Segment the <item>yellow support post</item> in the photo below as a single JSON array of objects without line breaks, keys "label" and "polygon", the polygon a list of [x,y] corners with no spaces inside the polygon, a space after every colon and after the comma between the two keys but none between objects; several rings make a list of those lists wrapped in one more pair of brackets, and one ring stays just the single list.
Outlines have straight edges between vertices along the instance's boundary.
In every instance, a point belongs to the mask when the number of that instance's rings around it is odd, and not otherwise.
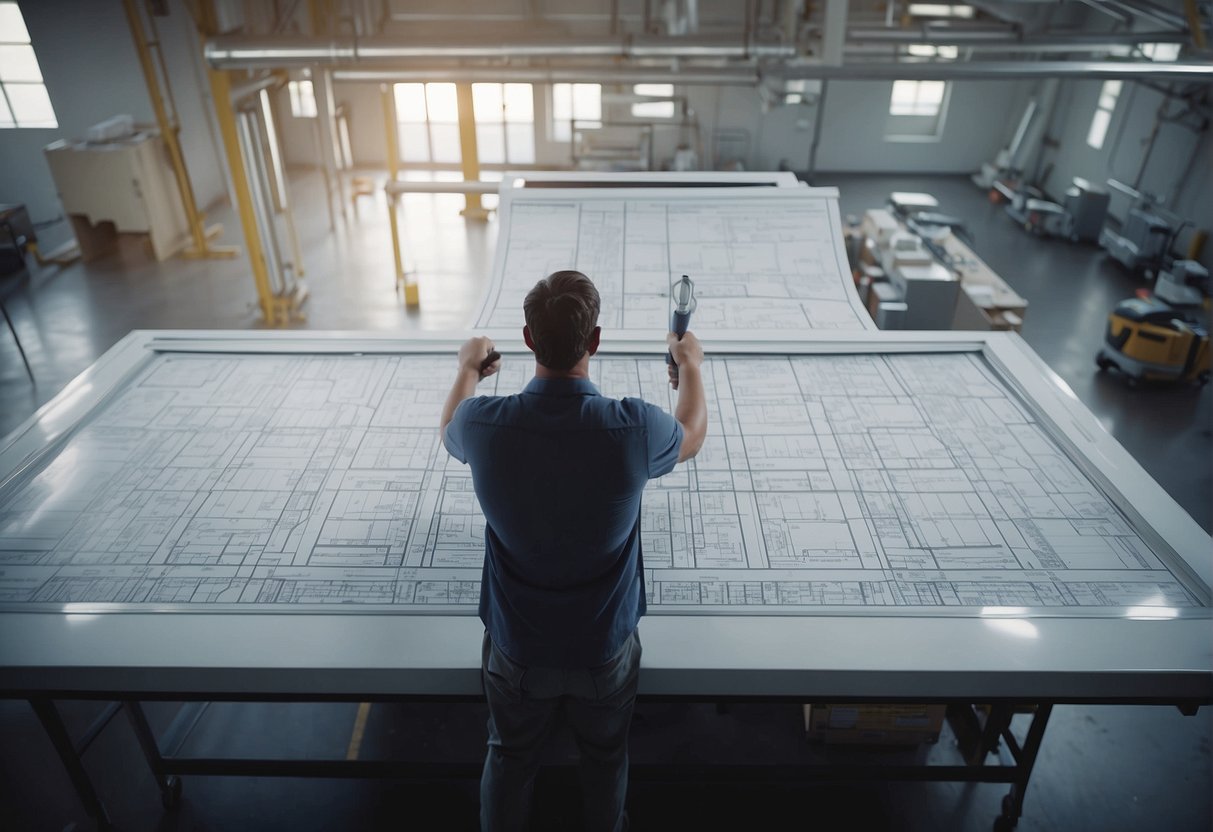
[{"label": "yellow support post", "polygon": [[1199,50],[1204,51],[1207,43],[1200,16],[1196,0],[1184,0],[1185,13],[1188,21],[1194,46]]},{"label": "yellow support post", "polygon": [[179,128],[170,119],[166,110],[157,73],[151,57],[150,45],[144,30],[142,18],[134,0],[122,0],[160,133],[168,152],[192,239],[192,246],[182,253],[188,257],[236,257],[239,253],[239,248],[228,246],[212,246],[209,239],[221,232],[221,227],[215,226],[208,230],[204,225],[204,217],[198,210],[179,140]]},{"label": "yellow support post", "polygon": [[[471,84],[461,83],[456,85],[458,108],[459,131],[461,150],[461,165],[464,181],[478,181],[480,174],[472,89]],[[481,220],[487,220],[489,213],[482,205],[480,194],[467,193],[465,197],[465,208],[460,212],[465,218]]]},{"label": "yellow support post", "polygon": [[[397,213],[398,196],[394,194],[386,194],[394,259],[396,287],[398,293],[403,289],[406,307],[419,307],[419,288],[417,282],[409,280],[404,268],[402,255]],[[386,157],[390,183],[397,181],[399,172],[398,155],[398,142],[396,124],[396,114],[392,86],[381,83],[380,87],[386,133]]]},{"label": "yellow support post", "polygon": [[[289,323],[294,305],[294,298],[286,298],[282,304],[272,290],[256,221],[250,188],[237,134],[236,116],[231,101],[231,80],[228,72],[207,66],[207,72],[217,119],[228,164],[255,285],[264,320],[270,326]],[[199,4],[199,22],[204,35],[215,34],[217,29],[213,0],[203,0]]]}]

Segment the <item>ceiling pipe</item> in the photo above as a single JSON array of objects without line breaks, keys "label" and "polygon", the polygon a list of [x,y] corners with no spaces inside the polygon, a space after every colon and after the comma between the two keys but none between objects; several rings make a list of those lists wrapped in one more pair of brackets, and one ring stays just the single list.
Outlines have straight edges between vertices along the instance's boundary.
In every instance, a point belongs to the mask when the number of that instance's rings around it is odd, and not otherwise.
[{"label": "ceiling pipe", "polygon": [[762,81],[758,71],[680,68],[677,72],[670,68],[623,68],[614,66],[580,67],[523,68],[490,66],[480,67],[456,67],[397,70],[383,69],[338,69],[331,72],[334,82],[355,83],[449,82],[462,83],[488,82],[507,83],[615,83],[628,84],[676,82],[681,85],[739,86],[755,86]]},{"label": "ceiling pipe", "polygon": [[569,57],[722,59],[789,58],[797,55],[794,44],[768,43],[743,43],[736,40],[679,38],[626,37],[617,39],[524,42],[501,44],[450,43],[444,44],[418,44],[394,38],[282,38],[222,36],[208,39],[204,49],[205,58],[214,69],[254,68],[381,63],[429,59],[565,58]]},{"label": "ceiling pipe", "polygon": [[231,88],[231,101],[237,102],[263,90],[279,87],[286,82],[286,78],[282,75],[274,73],[260,78],[254,79],[238,84],[233,84]]},{"label": "ceiling pipe", "polygon": [[898,29],[852,27],[846,35],[849,43],[955,45],[980,49],[988,47],[1021,46],[1025,51],[1045,47],[1066,47],[1081,51],[1099,50],[1110,47],[1143,43],[1186,43],[1189,39],[1186,34],[1172,30],[1162,31],[1115,33],[1094,33],[1080,32],[1018,36],[1013,29],[984,30]]},{"label": "ceiling pipe", "polygon": [[1185,80],[1208,83],[1213,80],[1213,63],[1158,63],[1143,61],[1038,61],[1029,62],[953,61],[948,62],[852,63],[839,67],[816,64],[788,64],[768,68],[764,75],[787,79],[898,80],[999,80],[1026,78],[1076,78],[1136,80],[1141,79]]}]

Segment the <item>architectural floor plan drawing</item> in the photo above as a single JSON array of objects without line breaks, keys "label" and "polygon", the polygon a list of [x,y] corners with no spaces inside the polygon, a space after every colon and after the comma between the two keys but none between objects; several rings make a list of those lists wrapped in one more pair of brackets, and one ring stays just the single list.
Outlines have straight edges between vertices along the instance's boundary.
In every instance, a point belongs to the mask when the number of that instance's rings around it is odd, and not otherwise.
[{"label": "architectural floor plan drawing", "polygon": [[[941,611],[1010,606],[1073,615],[1108,615],[1115,607],[1203,607],[1209,600],[1186,588],[975,353],[938,353],[714,357],[706,365],[711,431],[701,455],[649,486],[641,519],[650,611],[826,612]],[[467,469],[440,447],[435,423],[453,373],[451,355],[159,354],[40,462],[0,491],[0,603],[12,610],[34,605],[113,604],[160,608],[304,611],[311,608],[475,612],[485,529]],[[661,356],[619,356],[595,358],[594,377],[603,393],[673,405]],[[481,384],[482,394],[515,393],[531,377],[529,359],[510,353],[500,373]]]},{"label": "architectural floor plan drawing", "polygon": [[514,329],[523,325],[522,301],[536,281],[556,270],[577,269],[588,275],[598,287],[602,303],[600,323],[607,330],[661,330],[670,324],[670,286],[685,273],[695,282],[698,305],[692,325],[701,331],[728,332],[762,329],[795,332],[809,329],[856,330],[875,328],[861,304],[846,266],[835,198],[798,188],[795,193],[738,196],[729,200],[647,197],[581,199],[532,194],[511,200],[503,215],[494,275],[475,326]]}]

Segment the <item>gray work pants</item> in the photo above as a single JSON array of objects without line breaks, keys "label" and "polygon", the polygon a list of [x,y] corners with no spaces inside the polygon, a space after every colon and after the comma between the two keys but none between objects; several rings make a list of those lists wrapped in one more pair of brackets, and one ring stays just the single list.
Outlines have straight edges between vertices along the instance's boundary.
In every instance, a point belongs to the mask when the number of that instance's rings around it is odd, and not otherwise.
[{"label": "gray work pants", "polygon": [[619,832],[625,828],[624,807],[628,777],[627,739],[637,691],[641,650],[638,633],[633,632],[616,656],[603,665],[581,671],[521,666],[497,649],[486,632],[482,647],[482,677],[490,714],[488,722],[488,747],[481,783],[481,828],[487,832],[527,829],[534,781],[544,741],[562,708],[580,753],[579,773],[582,787],[586,830]]}]

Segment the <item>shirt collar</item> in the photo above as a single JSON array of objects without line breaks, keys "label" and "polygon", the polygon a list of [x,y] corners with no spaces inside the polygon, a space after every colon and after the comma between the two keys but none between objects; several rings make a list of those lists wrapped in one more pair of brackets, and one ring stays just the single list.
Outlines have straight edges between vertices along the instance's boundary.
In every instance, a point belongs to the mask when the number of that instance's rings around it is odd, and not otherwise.
[{"label": "shirt collar", "polygon": [[598,388],[588,379],[574,378],[546,379],[535,377],[523,388],[523,393],[562,397],[584,395],[600,395]]}]

